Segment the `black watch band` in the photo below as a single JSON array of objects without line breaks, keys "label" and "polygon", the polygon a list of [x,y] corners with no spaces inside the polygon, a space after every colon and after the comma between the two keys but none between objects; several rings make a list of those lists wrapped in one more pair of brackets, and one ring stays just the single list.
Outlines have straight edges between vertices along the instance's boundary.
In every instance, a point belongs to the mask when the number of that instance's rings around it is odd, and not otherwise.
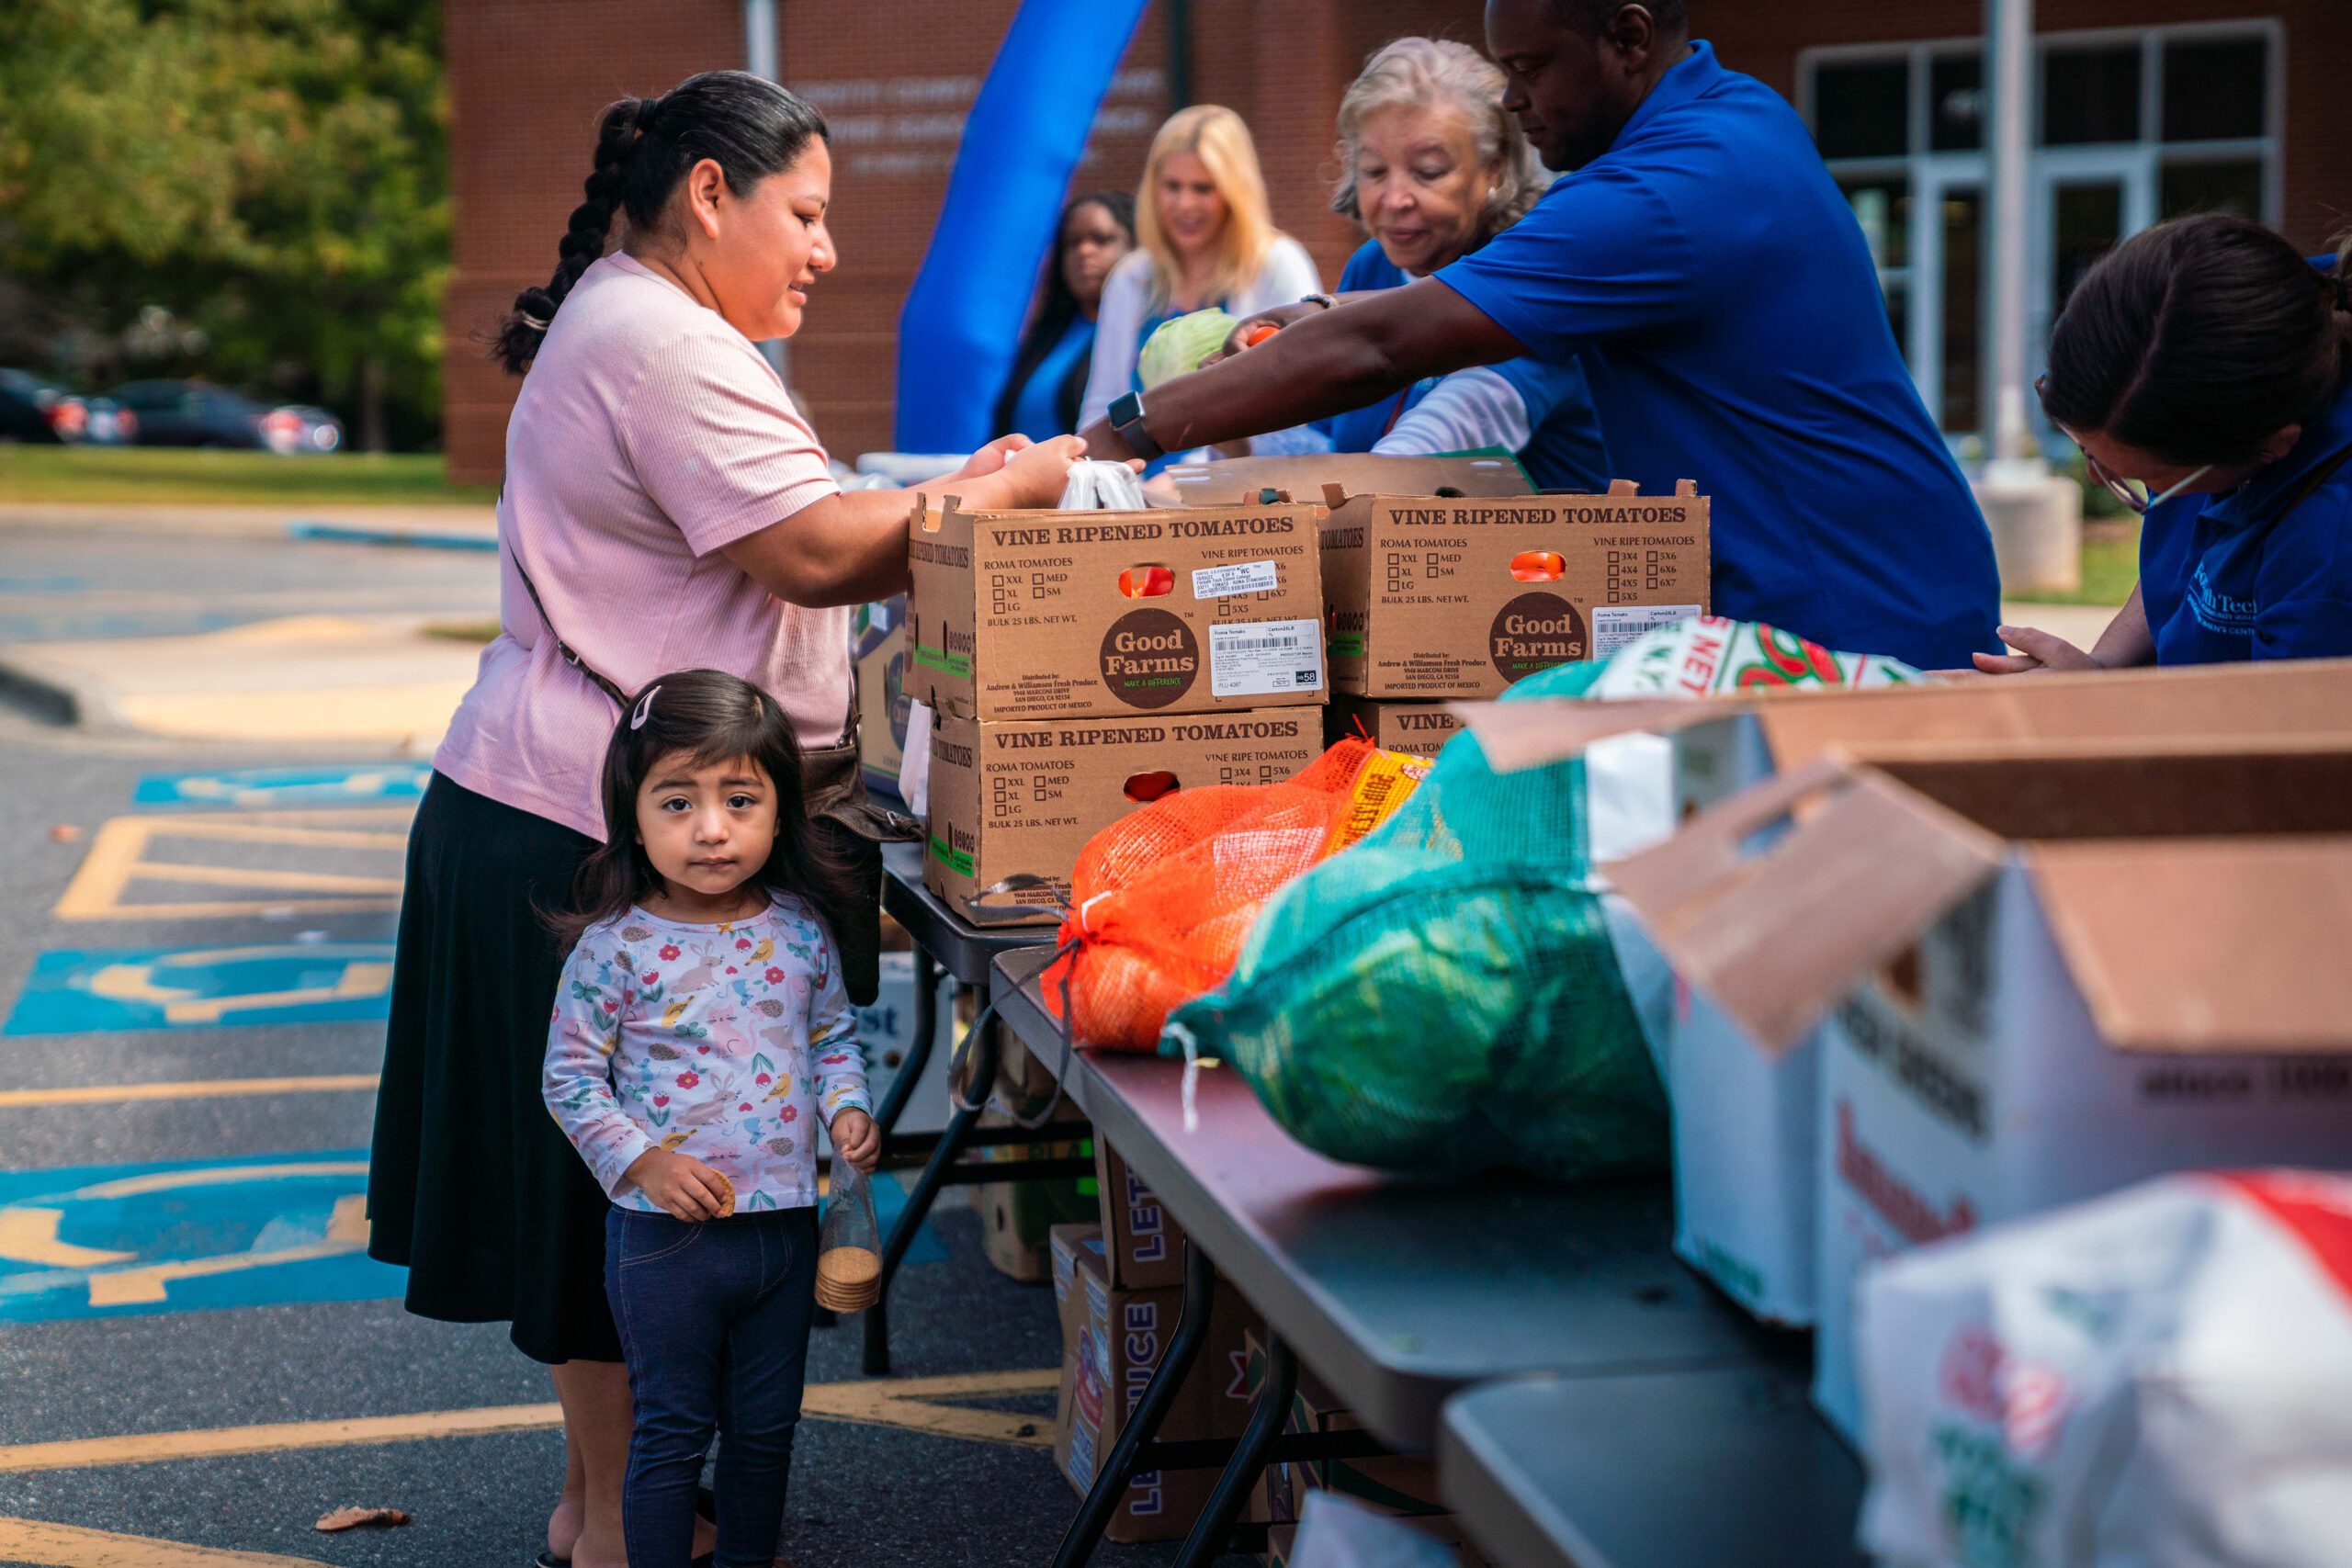
[{"label": "black watch band", "polygon": [[1150,435],[1145,424],[1146,415],[1140,394],[1131,391],[1112,401],[1107,415],[1108,423],[1126,445],[1134,456],[1148,462],[1164,456],[1164,450]]}]

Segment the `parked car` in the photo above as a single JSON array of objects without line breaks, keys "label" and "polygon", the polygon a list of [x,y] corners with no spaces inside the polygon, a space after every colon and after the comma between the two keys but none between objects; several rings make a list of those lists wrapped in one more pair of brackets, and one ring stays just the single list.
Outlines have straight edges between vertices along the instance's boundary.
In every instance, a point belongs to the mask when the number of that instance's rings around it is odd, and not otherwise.
[{"label": "parked car", "polygon": [[85,400],[62,388],[24,370],[0,368],[0,440],[52,444],[79,442],[87,433],[89,412]]},{"label": "parked car", "polygon": [[268,407],[231,389],[198,381],[153,380],[130,383],[117,389],[113,397],[135,414],[142,445],[256,448],[286,455],[334,451],[341,446],[344,433],[340,422],[323,410],[300,405]]}]

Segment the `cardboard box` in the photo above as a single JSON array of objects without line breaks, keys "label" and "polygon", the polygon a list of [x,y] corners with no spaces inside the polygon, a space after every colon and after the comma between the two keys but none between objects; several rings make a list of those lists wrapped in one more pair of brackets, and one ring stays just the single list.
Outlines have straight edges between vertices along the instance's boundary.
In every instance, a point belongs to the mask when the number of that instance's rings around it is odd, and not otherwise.
[{"label": "cardboard box", "polygon": [[1050,1229],[1048,1238],[1049,1272],[1058,1317],[1063,1329],[1063,1346],[1066,1353],[1075,1342],[1080,1319],[1069,1306],[1075,1283],[1078,1254],[1084,1251],[1100,1257],[1105,1248],[1100,1225],[1090,1222],[1056,1224]]},{"label": "cardboard box", "polygon": [[1325,710],[1325,740],[1327,746],[1350,739],[1367,738],[1382,750],[1433,758],[1452,738],[1466,726],[1448,704],[1434,702],[1384,701],[1337,693]]},{"label": "cardboard box", "polygon": [[1108,1249],[1110,1280],[1124,1289],[1139,1290],[1177,1287],[1183,1282],[1185,1265],[1185,1235],[1160,1202],[1105,1139],[1095,1139],[1096,1169],[1102,1207],[1101,1222]]},{"label": "cardboard box", "polygon": [[[1140,1398],[1179,1319],[1182,1292],[1176,1290],[1133,1291],[1113,1287],[1103,1256],[1082,1247],[1072,1250],[1072,1290],[1067,1307],[1080,1316],[1074,1343],[1065,1360],[1068,1420],[1057,1422],[1056,1464],[1080,1494],[1089,1489]],[[1105,1532],[1108,1540],[1127,1542],[1179,1539],[1190,1530],[1216,1482],[1215,1470],[1140,1472],[1132,1478]],[[1171,1442],[1207,1435],[1209,1381],[1199,1367],[1181,1386],[1159,1433]]]},{"label": "cardboard box", "polygon": [[1487,500],[1326,494],[1333,508],[1322,525],[1323,588],[1333,690],[1371,697],[1433,699],[1492,697],[1526,675],[1563,663],[1604,657],[1656,627],[1706,612],[1710,602],[1709,502],[1685,480],[1673,497],[1644,497],[1622,480],[1609,495]]},{"label": "cardboard box", "polygon": [[1322,703],[1325,688],[1317,505],[1257,505],[1120,512],[967,512],[954,499],[918,509],[910,521],[912,581],[909,624],[913,688],[938,715],[981,720],[1157,717]]},{"label": "cardboard box", "polygon": [[2097,1196],[2148,1176],[2195,1166],[2352,1164],[2352,969],[2342,962],[2342,911],[2352,879],[2352,738],[1979,744],[1859,761],[1830,758],[1741,795],[1614,873],[1626,897],[1665,910],[1652,929],[1676,965],[1766,1052],[1803,1040],[1826,1009],[1835,1018],[1820,1038],[1815,1152],[1817,1403],[1849,1436],[1860,1428],[1851,1365],[1853,1282],[1864,1261],[1980,1225]]},{"label": "cardboard box", "polygon": [[[1058,898],[1068,898],[1071,871],[1088,840],[1117,819],[1171,789],[1215,784],[1266,784],[1293,777],[1323,751],[1321,712],[1310,706],[1188,716],[991,723],[954,716],[937,719],[933,735],[925,885],[951,905],[966,909],[1020,901],[976,897],[1009,875],[1023,872],[1049,879]],[[1050,923],[1058,917],[1041,910],[1025,923]]]},{"label": "cardboard box", "polygon": [[[1481,743],[1523,762],[1540,746],[1565,756],[1594,734],[1593,711],[1641,707],[1670,736],[1607,735],[1587,754],[1594,770],[1630,744],[1664,750],[1660,788],[1673,796],[1672,819],[1686,819],[1739,792],[1838,749],[1874,756],[1963,740],[2066,741],[2136,736],[2352,734],[2352,660],[2204,667],[2015,681],[1976,681],[1853,692],[1783,689],[1738,699],[1661,704],[1516,703]],[[1781,1050],[1766,1051],[1705,994],[1675,985],[1667,1077],[1673,1108],[1678,1253],[1758,1317],[1801,1326],[1815,1321],[1818,1031],[1811,1031]],[[1591,813],[1596,859],[1610,859],[1607,804],[1596,797]],[[1663,906],[1628,897],[1641,919],[1669,920],[1678,893]]]},{"label": "cardboard box", "polygon": [[907,643],[904,633],[906,595],[860,606],[853,628],[853,655],[859,728],[860,760],[868,788],[892,802],[898,799],[898,783],[907,738],[910,700],[906,690]]},{"label": "cardboard box", "polygon": [[[999,1271],[1021,1282],[1041,1283],[1054,1277],[1049,1247],[1052,1231],[1077,1223],[1100,1233],[1093,1221],[1100,1209],[1095,1182],[1091,1178],[981,1183],[975,1188],[975,1204],[983,1226],[985,1256]],[[972,1152],[991,1161],[1077,1157],[1089,1152],[1086,1139],[1019,1145],[993,1145]],[[982,1115],[982,1126],[1008,1126],[1011,1118],[991,1111]]]},{"label": "cardboard box", "polygon": [[1333,453],[1279,457],[1261,457],[1173,463],[1163,472],[1177,488],[1183,505],[1196,507],[1259,502],[1269,490],[1294,502],[1316,502],[1334,486],[1346,495],[1452,497],[1502,497],[1532,495],[1535,490],[1520,463],[1508,457],[1398,457]]}]

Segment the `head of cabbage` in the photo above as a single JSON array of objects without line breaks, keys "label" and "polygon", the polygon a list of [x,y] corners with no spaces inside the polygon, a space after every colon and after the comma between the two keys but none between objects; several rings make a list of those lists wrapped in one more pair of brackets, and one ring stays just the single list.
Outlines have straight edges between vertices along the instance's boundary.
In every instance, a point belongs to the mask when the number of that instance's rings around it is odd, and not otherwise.
[{"label": "head of cabbage", "polygon": [[1236,319],[1221,309],[1211,308],[1171,319],[1155,330],[1141,348],[1137,365],[1138,378],[1147,392],[1168,380],[1197,369],[1203,360],[1221,349],[1238,322]]}]

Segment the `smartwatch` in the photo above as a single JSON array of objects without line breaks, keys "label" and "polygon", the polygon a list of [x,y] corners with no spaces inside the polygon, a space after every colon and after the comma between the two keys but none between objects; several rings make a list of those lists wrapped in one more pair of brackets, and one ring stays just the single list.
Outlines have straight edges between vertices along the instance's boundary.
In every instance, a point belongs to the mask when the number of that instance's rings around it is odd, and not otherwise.
[{"label": "smartwatch", "polygon": [[1164,456],[1164,449],[1151,437],[1145,425],[1146,414],[1140,393],[1131,391],[1112,401],[1107,415],[1108,423],[1126,445],[1134,456],[1148,462]]}]

